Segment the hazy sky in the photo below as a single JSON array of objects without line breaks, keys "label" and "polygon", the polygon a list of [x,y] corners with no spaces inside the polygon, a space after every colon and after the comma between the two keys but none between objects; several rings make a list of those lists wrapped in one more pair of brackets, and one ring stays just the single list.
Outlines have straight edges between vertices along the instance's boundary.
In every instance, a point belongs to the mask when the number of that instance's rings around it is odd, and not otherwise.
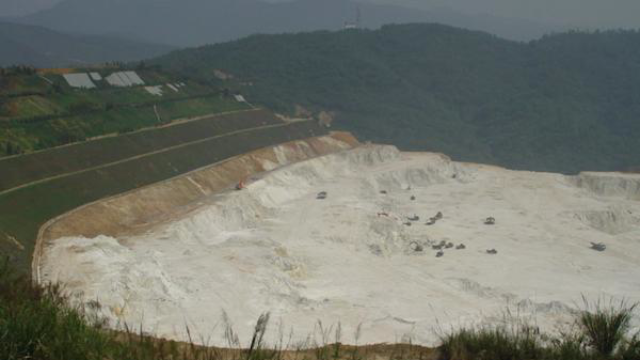
[{"label": "hazy sky", "polygon": [[22,15],[43,9],[53,6],[53,5],[61,0],[0,0],[0,16],[11,16]]},{"label": "hazy sky", "polygon": [[[543,23],[553,23],[561,25],[579,27],[594,27],[609,28],[613,27],[640,28],[640,0],[359,0],[364,1],[378,2],[425,8],[427,9],[434,6],[445,6],[461,12],[489,14],[505,17],[527,19]],[[25,14],[51,6],[60,0],[0,0],[0,16],[11,16]],[[267,0],[271,1],[287,1],[285,0]]]},{"label": "hazy sky", "polygon": [[[640,28],[640,0],[438,0],[439,3],[460,11],[472,13],[486,13],[505,17],[522,18],[543,22],[548,22],[566,25],[604,27],[623,27]],[[428,6],[437,2],[430,0],[377,0],[387,3],[404,3],[419,6]]]}]

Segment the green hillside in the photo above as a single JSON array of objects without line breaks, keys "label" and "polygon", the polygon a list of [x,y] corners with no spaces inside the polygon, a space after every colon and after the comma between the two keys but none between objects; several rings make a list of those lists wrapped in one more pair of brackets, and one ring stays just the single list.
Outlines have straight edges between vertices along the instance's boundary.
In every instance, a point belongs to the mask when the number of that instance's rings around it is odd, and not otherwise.
[{"label": "green hillside", "polygon": [[[239,41],[174,52],[153,62],[192,78],[240,90],[258,103],[280,111],[296,112],[303,108],[315,113],[326,111],[335,114],[334,126],[354,132],[359,138],[398,145],[401,149],[441,151],[459,160],[493,163],[513,168],[571,173],[584,170],[623,170],[640,164],[640,32],[620,31],[589,33],[573,32],[553,35],[528,43],[512,42],[481,32],[473,32],[434,24],[387,25],[378,31],[349,31],[253,36]],[[234,78],[226,78],[218,70]]]},{"label": "green hillside", "polygon": [[[104,78],[125,68],[115,66],[89,69],[68,69],[51,71],[43,70],[38,71],[28,68],[18,68],[0,69],[0,157],[36,151],[100,136],[130,132],[141,128],[164,125],[175,120],[250,108],[246,103],[240,103],[232,96],[225,94],[218,88],[183,79],[143,65],[133,69],[144,81],[144,85],[121,87],[111,85]],[[103,80],[94,81],[95,88],[83,89],[70,86],[63,76],[63,72],[72,73],[98,73]]]}]

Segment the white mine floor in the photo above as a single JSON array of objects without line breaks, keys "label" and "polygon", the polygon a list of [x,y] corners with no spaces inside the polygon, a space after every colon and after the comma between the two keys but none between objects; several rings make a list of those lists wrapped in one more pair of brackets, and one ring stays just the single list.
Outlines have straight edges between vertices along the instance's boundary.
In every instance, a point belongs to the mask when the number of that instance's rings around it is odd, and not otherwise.
[{"label": "white mine floor", "polygon": [[[310,337],[307,346],[322,342],[321,332],[332,332],[327,341],[335,342],[335,329],[340,323],[342,343],[409,342],[431,345],[453,328],[523,319],[550,332],[571,325],[571,312],[583,306],[583,299],[606,301],[617,300],[640,301],[640,175],[586,173],[575,177],[553,174],[510,171],[483,165],[455,163],[438,154],[399,153],[394,147],[371,145],[310,160],[266,173],[243,190],[227,192],[205,200],[199,209],[140,236],[115,239],[111,237],[58,239],[44,256],[42,271],[45,280],[62,282],[83,301],[98,300],[114,328],[126,322],[131,327],[169,338],[188,340],[187,325],[195,342],[228,346],[227,323],[231,324],[245,346],[260,314],[271,312],[269,340],[298,343]],[[440,258],[432,247],[443,241],[466,249],[446,249]],[[439,211],[444,217],[432,225],[424,224]],[[590,248],[592,241],[608,247],[601,253]],[[496,225],[484,225],[486,217],[495,217]],[[327,199],[315,199],[320,191],[327,191]],[[417,214],[419,221],[407,220]]]}]

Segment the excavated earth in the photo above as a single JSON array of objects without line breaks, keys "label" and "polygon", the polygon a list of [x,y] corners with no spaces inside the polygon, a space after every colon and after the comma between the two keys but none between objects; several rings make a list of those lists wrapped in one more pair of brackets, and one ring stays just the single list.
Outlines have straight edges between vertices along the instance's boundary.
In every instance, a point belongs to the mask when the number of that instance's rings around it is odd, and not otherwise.
[{"label": "excavated earth", "polygon": [[[262,313],[271,312],[271,342],[283,337],[294,342],[320,341],[324,334],[340,325],[343,343],[410,342],[433,346],[440,335],[460,326],[526,321],[549,332],[571,327],[572,315],[582,304],[582,299],[623,299],[640,302],[640,175],[609,173],[583,173],[577,176],[514,171],[477,164],[455,163],[444,155],[428,153],[401,153],[393,146],[341,144],[332,138],[333,153],[288,162],[285,147],[273,148],[275,158],[258,160],[266,171],[253,177],[245,190],[204,191],[196,201],[161,215],[161,220],[139,228],[122,226],[128,231],[105,230],[101,235],[94,229],[79,237],[54,231],[45,242],[36,266],[41,281],[59,281],[82,302],[97,300],[102,304],[101,312],[115,328],[126,324],[159,336],[188,341],[187,326],[194,340],[212,345],[228,345],[230,325],[243,343],[248,342],[256,320]],[[591,242],[605,244],[605,252],[591,249]],[[493,225],[484,224],[488,216],[496,219]],[[442,218],[428,225],[438,212]],[[95,208],[87,214],[99,215]]]}]

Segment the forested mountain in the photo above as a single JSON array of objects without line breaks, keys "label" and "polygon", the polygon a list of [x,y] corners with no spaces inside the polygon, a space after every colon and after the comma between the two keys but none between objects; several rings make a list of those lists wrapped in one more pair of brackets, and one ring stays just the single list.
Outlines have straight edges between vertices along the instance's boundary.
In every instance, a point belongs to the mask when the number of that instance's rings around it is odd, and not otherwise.
[{"label": "forested mountain", "polygon": [[41,67],[80,66],[110,61],[132,61],[160,55],[172,51],[172,47],[122,39],[118,37],[69,35],[40,27],[3,22],[0,22],[0,66],[7,66],[20,64]]},{"label": "forested mountain", "polygon": [[[489,34],[430,24],[386,26],[376,32],[366,30],[254,36],[235,42],[174,52],[154,62],[192,77],[217,82],[247,94],[254,101],[281,111],[293,112],[296,104],[317,113],[322,110],[335,113],[334,127],[350,130],[362,139],[395,144],[406,150],[427,150],[444,152],[456,159],[492,163],[519,169],[567,172],[586,170],[621,170],[640,164],[640,32],[620,31],[589,33],[573,32],[547,36],[537,41],[522,43],[503,40]],[[220,80],[220,71],[232,76],[234,80]]]},{"label": "forested mountain", "polygon": [[119,34],[158,43],[163,43],[179,46],[196,46],[233,40],[257,33],[282,33],[321,30],[338,30],[343,28],[346,22],[355,22],[358,8],[361,15],[361,26],[369,28],[377,28],[385,24],[429,21],[492,32],[503,37],[518,39],[529,39],[540,36],[551,29],[525,21],[517,21],[482,15],[467,15],[441,8],[429,11],[406,8],[390,4],[383,5],[349,0],[299,0],[270,3],[258,0],[64,0],[52,8],[16,20],[66,32],[89,34]]}]

